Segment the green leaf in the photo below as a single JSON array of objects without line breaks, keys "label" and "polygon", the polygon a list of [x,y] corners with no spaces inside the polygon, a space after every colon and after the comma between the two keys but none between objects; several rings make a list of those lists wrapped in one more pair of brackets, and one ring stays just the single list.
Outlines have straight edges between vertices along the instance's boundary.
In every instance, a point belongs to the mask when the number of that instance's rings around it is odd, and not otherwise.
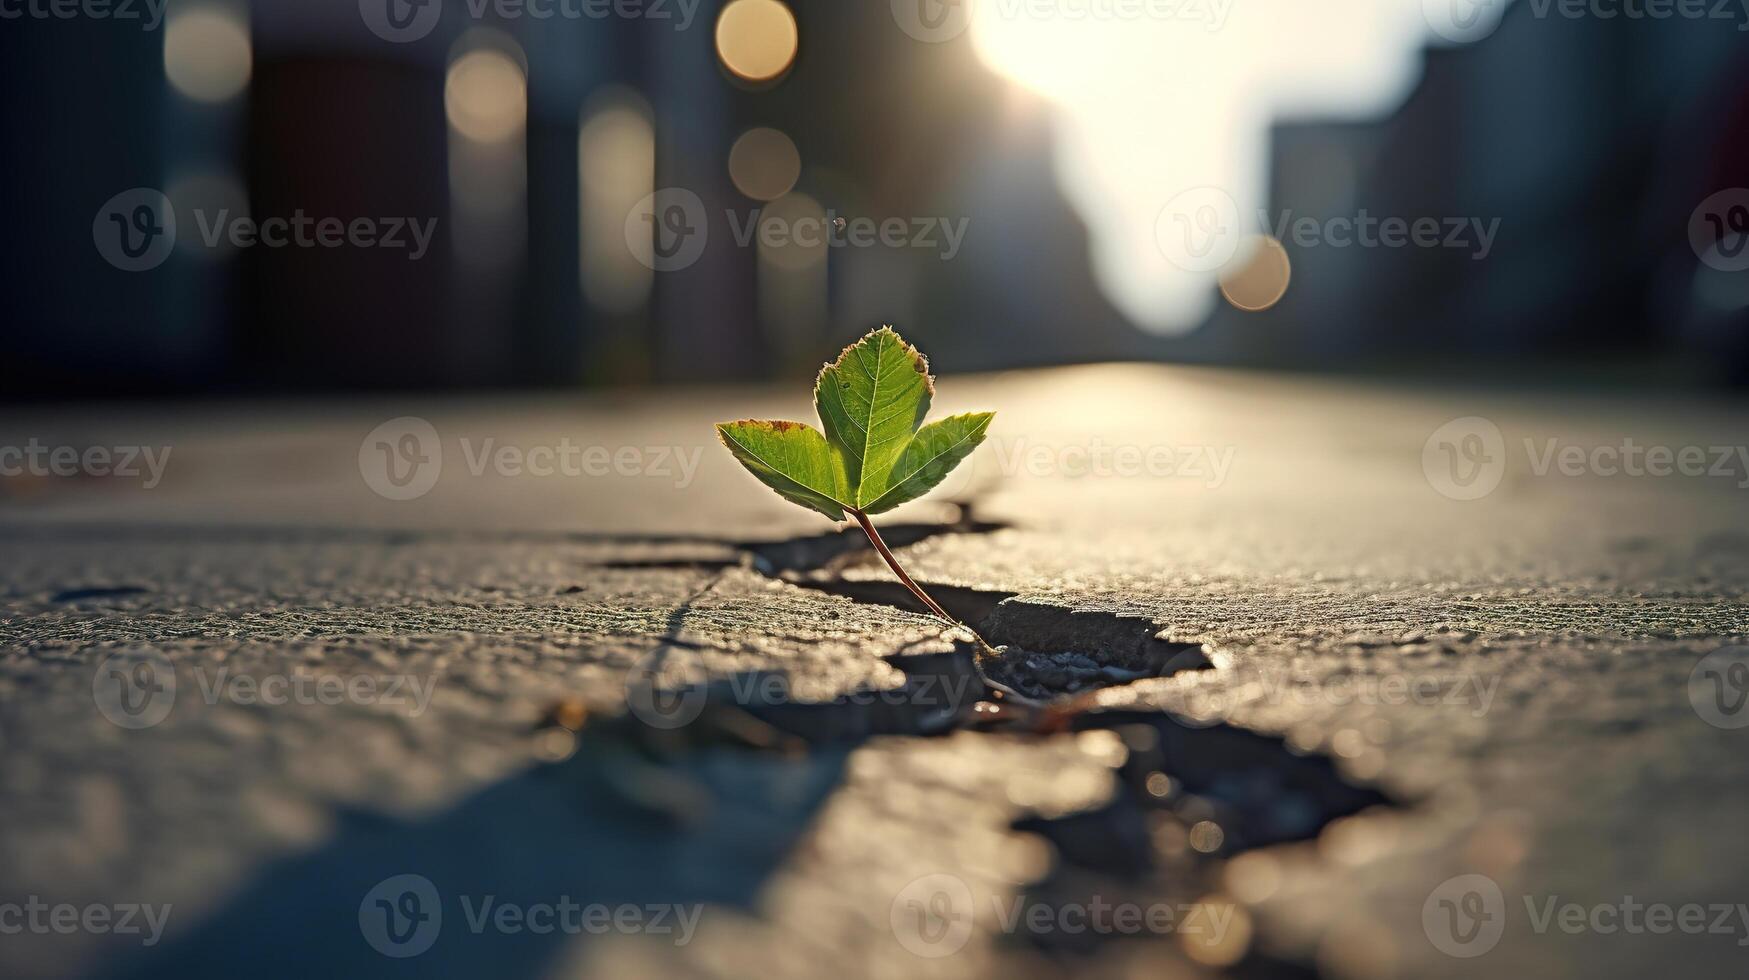
[{"label": "green leaf", "polygon": [[851,506],[844,470],[819,431],[800,422],[744,420],[716,425],[720,440],[752,474],[786,499],[819,512],[834,520],[843,520],[842,508]]},{"label": "green leaf", "polygon": [[867,514],[880,513],[921,496],[937,485],[982,442],[995,413],[984,412],[957,415],[923,426],[911,440],[890,471],[890,488],[861,508]]},{"label": "green leaf", "polygon": [[970,413],[923,425],[935,389],[925,358],[889,327],[882,327],[846,348],[835,361],[824,366],[815,383],[815,401],[825,433],[798,422],[745,420],[717,425],[722,442],[753,475],[787,499],[841,521],[845,510],[870,514],[883,512],[926,494],[983,441],[994,413]]},{"label": "green leaf", "polygon": [[888,327],[882,327],[844,349],[835,362],[825,365],[816,380],[815,403],[828,439],[840,450],[851,495],[849,506],[863,508],[891,489],[891,471],[926,416],[934,389],[926,359]]}]

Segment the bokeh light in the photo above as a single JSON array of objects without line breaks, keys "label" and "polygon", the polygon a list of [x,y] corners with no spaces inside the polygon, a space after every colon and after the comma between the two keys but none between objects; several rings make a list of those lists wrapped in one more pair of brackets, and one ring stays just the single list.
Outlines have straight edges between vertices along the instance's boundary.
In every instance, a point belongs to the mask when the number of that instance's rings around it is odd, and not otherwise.
[{"label": "bokeh light", "polygon": [[728,163],[731,180],[744,195],[759,200],[774,200],[788,193],[795,185],[800,176],[801,162],[797,148],[787,135],[775,129],[759,127],[749,130],[736,140],[730,151]]},{"label": "bokeh light", "polygon": [[234,97],[246,88],[252,73],[252,47],[248,27],[239,14],[223,8],[207,7],[187,10],[172,17],[164,29],[164,64],[167,77],[176,90],[189,98],[204,102],[222,102]]},{"label": "bokeh light", "polygon": [[457,287],[477,309],[495,311],[476,315],[494,315],[512,300],[509,274],[526,248],[527,214],[527,164],[526,145],[527,108],[526,55],[517,40],[502,30],[475,27],[454,42],[444,86],[451,199],[450,234],[452,250],[469,274]]},{"label": "bokeh light", "polygon": [[1253,312],[1265,310],[1275,305],[1286,292],[1291,278],[1291,264],[1283,246],[1271,236],[1255,236],[1220,273],[1219,285],[1221,293],[1231,305],[1239,309]]},{"label": "bokeh light", "polygon": [[579,168],[579,218],[581,277],[586,297],[596,309],[610,313],[627,313],[640,308],[647,299],[654,279],[649,256],[637,257],[626,248],[623,226],[626,215],[655,190],[655,137],[650,106],[635,91],[615,86],[597,96],[585,110],[578,138]]},{"label": "bokeh light", "polygon": [[526,79],[521,65],[505,53],[488,47],[468,52],[455,60],[450,66],[445,86],[445,108],[450,125],[461,135],[476,142],[491,143],[510,139],[521,131],[526,121]]},{"label": "bokeh light", "polygon": [[757,237],[757,306],[760,325],[769,345],[783,357],[799,359],[807,349],[811,332],[827,318],[827,237],[830,231],[824,207],[818,200],[799,192],[792,192],[767,205],[760,214],[761,232]]},{"label": "bokeh light", "polygon": [[729,71],[748,81],[761,82],[775,78],[787,70],[796,57],[798,46],[798,31],[795,19],[789,8],[778,0],[733,0],[722,12],[716,24],[716,46],[720,60]]},{"label": "bokeh light", "polygon": [[1196,903],[1186,917],[1187,925],[1199,921],[1204,923],[1227,922],[1226,928],[1181,929],[1178,934],[1183,951],[1192,959],[1201,964],[1218,967],[1230,966],[1242,960],[1250,949],[1253,928],[1250,915],[1246,910],[1223,896],[1209,896]]}]

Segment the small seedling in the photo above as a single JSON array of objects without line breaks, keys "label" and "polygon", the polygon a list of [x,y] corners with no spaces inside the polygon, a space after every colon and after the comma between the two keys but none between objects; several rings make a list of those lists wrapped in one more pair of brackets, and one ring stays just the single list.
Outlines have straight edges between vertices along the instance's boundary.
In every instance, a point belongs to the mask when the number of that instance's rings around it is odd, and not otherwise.
[{"label": "small seedling", "polygon": [[925,357],[889,327],[879,328],[843,350],[836,361],[824,365],[814,387],[815,404],[824,432],[800,422],[745,420],[716,425],[722,443],[753,475],[784,498],[836,521],[853,518],[902,584],[937,617],[978,637],[976,632],[950,615],[905,571],[868,518],[925,495],[982,442],[995,413],[967,413],[924,424],[935,388]]}]

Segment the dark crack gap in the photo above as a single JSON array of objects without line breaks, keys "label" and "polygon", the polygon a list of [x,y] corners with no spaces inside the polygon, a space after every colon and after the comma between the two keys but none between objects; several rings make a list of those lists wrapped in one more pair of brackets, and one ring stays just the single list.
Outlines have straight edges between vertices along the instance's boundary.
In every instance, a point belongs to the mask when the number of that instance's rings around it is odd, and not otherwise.
[{"label": "dark crack gap", "polygon": [[[977,630],[987,641],[998,648],[999,656],[984,666],[992,678],[1031,697],[1041,699],[1190,670],[1207,669],[1213,665],[1201,644],[1162,640],[1159,627],[1146,618],[1092,610],[1073,610],[1020,598],[1017,593],[925,583],[925,588],[953,616]],[[780,579],[793,585],[866,603],[883,605],[928,614],[906,588],[894,582],[787,575]]]},{"label": "dark crack gap", "polygon": [[[1281,738],[1221,722],[1203,725],[1160,710],[1092,710],[1068,716],[1068,732],[1020,737],[1059,738],[1075,732],[1110,731],[1124,744],[1123,761],[1114,768],[1116,790],[1107,804],[1063,817],[1023,817],[1013,827],[1049,840],[1057,856],[1048,872],[1022,890],[1022,900],[1062,907],[1112,899],[1183,907],[1219,892],[1227,859],[1250,850],[1315,839],[1333,821],[1399,803],[1374,787],[1348,781],[1326,754],[1298,751]],[[904,674],[901,688],[860,691],[819,704],[795,701],[781,673],[750,674],[710,686],[697,721],[678,732],[633,724],[659,757],[702,744],[723,743],[803,754],[821,746],[854,744],[875,736],[933,736],[964,730],[1013,731],[982,720],[977,709],[989,696],[971,643],[952,643],[947,651],[898,652],[884,658]],[[1024,598],[1013,592],[924,583],[941,606],[1003,649],[996,661],[982,664],[991,679],[1046,701],[1087,689],[1214,666],[1201,645],[1165,640],[1153,620],[1097,610],[1074,610]],[[754,568],[777,581],[858,601],[925,613],[910,592],[897,582],[843,578],[844,570],[867,562],[874,554],[860,534],[842,532],[746,547]],[[1240,958],[1219,970],[1227,976],[1269,979],[1318,976],[1311,964],[1277,957],[1252,940]],[[1057,931],[1008,937],[1054,957],[1078,958],[1122,937]],[[943,534],[988,533],[1001,527],[971,520],[969,509],[955,525],[900,525],[882,532],[893,546],[906,546]]]}]

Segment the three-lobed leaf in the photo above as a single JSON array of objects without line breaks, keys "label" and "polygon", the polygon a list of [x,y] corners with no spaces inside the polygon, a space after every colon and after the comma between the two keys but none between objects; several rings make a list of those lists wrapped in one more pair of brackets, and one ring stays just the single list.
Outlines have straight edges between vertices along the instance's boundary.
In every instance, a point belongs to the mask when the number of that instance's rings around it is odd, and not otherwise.
[{"label": "three-lobed leaf", "polygon": [[787,499],[837,520],[848,510],[877,514],[919,497],[935,486],[983,441],[994,413],[968,413],[923,425],[935,389],[925,357],[887,326],[846,347],[836,360],[824,366],[815,384],[815,403],[825,432],[794,422],[745,420],[717,425],[720,439],[753,475]]}]

